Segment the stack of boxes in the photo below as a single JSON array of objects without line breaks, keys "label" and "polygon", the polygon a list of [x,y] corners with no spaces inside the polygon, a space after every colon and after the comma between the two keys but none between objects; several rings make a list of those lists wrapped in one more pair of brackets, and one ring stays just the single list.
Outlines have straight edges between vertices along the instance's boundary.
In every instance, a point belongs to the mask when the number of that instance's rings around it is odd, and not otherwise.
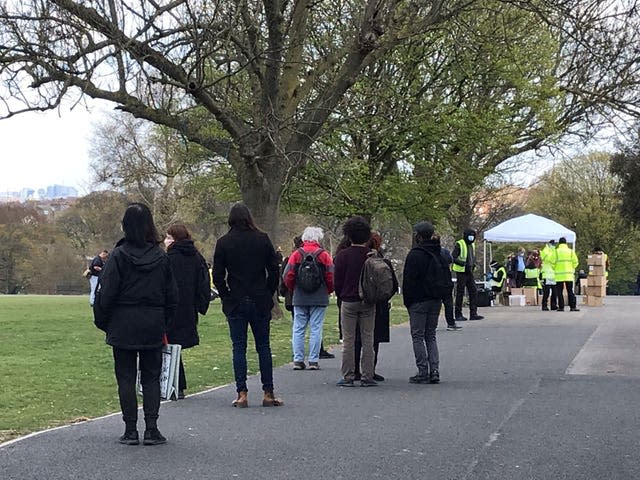
[{"label": "stack of boxes", "polygon": [[586,295],[584,298],[584,303],[588,306],[603,306],[603,299],[606,295],[605,257],[601,254],[589,254],[587,261],[589,271],[588,273]]}]

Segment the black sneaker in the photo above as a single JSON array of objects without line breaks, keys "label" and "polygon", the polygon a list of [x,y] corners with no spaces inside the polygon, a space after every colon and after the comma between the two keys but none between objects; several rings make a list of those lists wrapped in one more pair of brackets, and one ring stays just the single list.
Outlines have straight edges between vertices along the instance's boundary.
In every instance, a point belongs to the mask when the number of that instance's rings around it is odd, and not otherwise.
[{"label": "black sneaker", "polygon": [[373,387],[378,386],[378,383],[374,380],[367,380],[363,379],[362,381],[361,379],[360,386],[363,387]]},{"label": "black sneaker", "polygon": [[156,429],[146,430],[145,429],[143,443],[145,445],[156,445],[163,444],[167,442],[166,438],[161,434],[157,428]]},{"label": "black sneaker", "polygon": [[294,361],[293,371],[294,370],[304,370],[306,367],[305,363],[302,361]]},{"label": "black sneaker", "polygon": [[319,354],[319,358],[322,359],[334,359],[335,357],[335,355],[325,350],[321,350]]},{"label": "black sneaker", "polygon": [[484,319],[484,316],[476,314],[472,315],[470,315],[469,320],[480,320]]},{"label": "black sneaker", "polygon": [[456,322],[461,321],[467,321],[467,318],[462,315],[458,315],[460,316],[456,316],[455,319]]},{"label": "black sneaker", "polygon": [[549,309],[550,308],[546,307],[543,306],[541,310],[544,311],[549,311]]},{"label": "black sneaker", "polygon": [[457,331],[462,329],[462,327],[457,325],[448,325],[446,329],[446,330],[451,331]]},{"label": "black sneaker", "polygon": [[119,443],[129,445],[139,445],[139,436],[137,431],[133,430],[134,431],[125,431],[125,433],[120,437],[119,438]]},{"label": "black sneaker", "polygon": [[570,308],[570,311],[574,312],[578,312],[581,310],[577,308]]},{"label": "black sneaker", "polygon": [[383,376],[376,373],[374,373],[373,378],[376,382],[380,382],[385,381],[385,378]]},{"label": "black sneaker", "polygon": [[428,375],[419,375],[419,374],[409,378],[409,382],[413,384],[425,384],[429,383],[429,379]]},{"label": "black sneaker", "polygon": [[429,383],[432,384],[436,384],[440,382],[439,370],[435,369],[431,371],[429,375]]},{"label": "black sneaker", "polygon": [[343,387],[354,387],[355,385],[353,380],[347,380],[343,378],[344,379],[340,379],[336,384],[336,386]]}]

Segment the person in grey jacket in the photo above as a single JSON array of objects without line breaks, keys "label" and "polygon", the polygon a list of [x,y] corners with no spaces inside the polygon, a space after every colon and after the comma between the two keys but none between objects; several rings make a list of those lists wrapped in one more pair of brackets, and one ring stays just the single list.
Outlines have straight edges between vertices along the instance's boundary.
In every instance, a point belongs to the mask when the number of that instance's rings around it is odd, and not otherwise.
[{"label": "person in grey jacket", "polygon": [[[309,369],[314,370],[319,369],[319,356],[321,347],[323,323],[327,306],[329,302],[329,294],[333,292],[333,261],[330,253],[322,248],[320,243],[323,238],[323,230],[318,227],[307,227],[302,234],[303,245],[290,254],[283,275],[283,280],[288,289],[293,292],[292,301],[294,315],[292,333],[292,342],[294,357],[294,370],[302,370],[306,368],[304,361],[306,326],[310,325],[309,348]],[[320,275],[318,288],[314,291],[307,291],[297,284],[298,275],[303,258],[309,255],[315,257]]]}]

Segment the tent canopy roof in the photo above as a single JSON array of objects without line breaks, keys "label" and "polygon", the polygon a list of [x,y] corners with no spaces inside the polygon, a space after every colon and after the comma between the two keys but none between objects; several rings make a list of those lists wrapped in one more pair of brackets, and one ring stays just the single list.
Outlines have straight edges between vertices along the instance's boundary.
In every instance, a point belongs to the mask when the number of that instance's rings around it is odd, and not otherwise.
[{"label": "tent canopy roof", "polygon": [[558,223],[547,218],[532,214],[529,214],[511,219],[484,232],[484,240],[491,242],[536,242],[545,243],[553,239],[557,241],[561,237],[565,237],[568,243],[575,243],[576,237],[575,233]]}]

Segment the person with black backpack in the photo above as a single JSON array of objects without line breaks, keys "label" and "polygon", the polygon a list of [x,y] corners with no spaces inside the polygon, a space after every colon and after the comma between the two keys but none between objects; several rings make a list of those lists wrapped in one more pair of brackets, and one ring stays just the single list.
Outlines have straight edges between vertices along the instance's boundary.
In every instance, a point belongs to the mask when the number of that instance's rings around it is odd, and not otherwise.
[{"label": "person with black backpack", "polygon": [[413,348],[418,373],[409,379],[410,383],[424,384],[429,383],[439,383],[440,379],[439,370],[439,353],[436,338],[436,331],[441,305],[444,299],[452,293],[453,285],[448,264],[441,254],[441,248],[439,237],[433,237],[434,227],[430,222],[422,221],[413,226],[415,245],[407,255],[404,266],[402,290],[404,303],[408,310]]},{"label": "person with black backpack", "polygon": [[330,253],[323,249],[320,244],[323,238],[323,230],[318,227],[306,227],[302,235],[302,246],[291,253],[283,273],[283,280],[287,288],[292,292],[293,319],[292,336],[293,357],[295,370],[303,370],[307,367],[304,361],[305,355],[305,334],[308,324],[310,328],[308,361],[310,370],[318,370],[322,338],[323,323],[326,309],[329,303],[329,294],[333,292],[333,261]]}]

